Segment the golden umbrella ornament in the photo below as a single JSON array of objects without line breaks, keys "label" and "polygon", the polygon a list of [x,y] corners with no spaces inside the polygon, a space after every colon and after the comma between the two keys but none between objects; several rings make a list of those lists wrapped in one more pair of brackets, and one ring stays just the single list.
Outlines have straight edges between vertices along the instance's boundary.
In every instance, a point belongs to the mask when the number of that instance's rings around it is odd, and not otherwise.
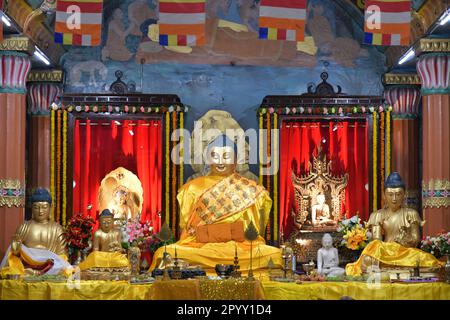
[{"label": "golden umbrella ornament", "polygon": [[247,228],[244,233],[245,237],[248,241],[250,241],[251,246],[250,249],[250,265],[248,273],[248,280],[254,280],[252,266],[252,250],[253,252],[252,245],[253,241],[255,241],[258,237],[258,231],[254,225],[252,221]]}]

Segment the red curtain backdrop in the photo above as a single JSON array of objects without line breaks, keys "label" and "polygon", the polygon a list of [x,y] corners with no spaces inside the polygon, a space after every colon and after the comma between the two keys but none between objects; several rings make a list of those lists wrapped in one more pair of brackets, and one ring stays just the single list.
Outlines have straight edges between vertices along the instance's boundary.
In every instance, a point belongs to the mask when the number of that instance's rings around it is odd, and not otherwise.
[{"label": "red curtain backdrop", "polygon": [[291,170],[298,174],[305,174],[309,171],[308,164],[313,154],[317,155],[317,147],[321,144],[322,152],[327,155],[327,160],[332,160],[332,171],[333,175],[349,174],[349,180],[346,190],[346,200],[342,211],[347,213],[347,218],[358,213],[363,220],[367,220],[369,216],[369,196],[368,187],[369,183],[368,166],[368,132],[366,120],[324,121],[305,119],[300,119],[293,121],[283,121],[281,125],[280,140],[280,224],[286,236],[292,231],[293,223],[292,210],[297,211],[294,196],[294,190],[291,178]]},{"label": "red curtain backdrop", "polygon": [[74,181],[73,196],[73,213],[79,212],[97,219],[98,213],[98,196],[101,180],[111,171],[121,166],[137,175],[143,186],[143,205],[141,217],[143,221],[152,221],[155,232],[159,231],[161,221],[157,213],[161,211],[162,201],[162,122],[158,120],[77,120],[75,121],[74,144],[74,168],[73,177]]}]

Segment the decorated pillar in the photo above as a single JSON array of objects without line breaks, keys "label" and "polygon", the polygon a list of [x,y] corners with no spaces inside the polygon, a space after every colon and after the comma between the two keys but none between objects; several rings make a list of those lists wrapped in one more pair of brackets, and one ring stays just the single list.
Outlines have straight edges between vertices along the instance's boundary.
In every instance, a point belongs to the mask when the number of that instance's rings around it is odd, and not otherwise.
[{"label": "decorated pillar", "polygon": [[50,152],[51,135],[50,124],[50,106],[61,93],[60,84],[63,75],[61,70],[32,70],[28,76],[27,109],[28,116],[27,169],[27,191],[30,195],[34,189],[38,187],[42,187],[50,189],[50,161],[51,157]]},{"label": "decorated pillar", "polygon": [[1,139],[0,148],[0,256],[3,257],[16,229],[24,220],[25,190],[25,162],[26,144],[25,140],[26,112],[26,79],[31,67],[29,55],[33,50],[33,46],[26,37],[11,37],[0,43],[0,135]]},{"label": "decorated pillar", "polygon": [[399,172],[406,184],[406,199],[407,205],[419,211],[421,189],[420,188],[420,131],[419,122],[420,86],[420,78],[415,74],[385,74],[384,79],[386,87],[384,93],[385,100],[392,108],[392,118],[391,141],[392,145],[391,160],[391,172],[395,171]]},{"label": "decorated pillar", "polygon": [[422,193],[422,205],[424,218],[427,222],[424,227],[424,235],[434,235],[443,230],[450,231],[450,111],[450,39],[421,39],[416,49],[419,59],[417,65],[417,70],[422,82],[423,110],[423,170]]}]

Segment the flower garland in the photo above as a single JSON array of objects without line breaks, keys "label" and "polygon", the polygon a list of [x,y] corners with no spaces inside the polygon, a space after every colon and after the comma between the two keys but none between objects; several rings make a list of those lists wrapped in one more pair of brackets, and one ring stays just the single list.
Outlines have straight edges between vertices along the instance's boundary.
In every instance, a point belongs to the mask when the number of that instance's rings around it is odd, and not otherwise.
[{"label": "flower garland", "polygon": [[373,111],[373,144],[372,148],[373,156],[373,211],[377,211],[377,113]]},{"label": "flower garland", "polygon": [[[176,220],[177,216],[176,198],[175,196],[177,192],[177,179],[176,172],[177,170],[175,162],[172,162],[172,231],[174,235],[176,234],[177,226]],[[172,131],[176,129],[177,125],[177,113],[173,112],[175,113],[172,113]],[[172,150],[174,149],[176,145],[176,141],[172,141]]]},{"label": "flower garland", "polygon": [[180,174],[179,181],[180,181],[179,185],[182,186],[184,181],[184,138],[183,134],[184,124],[184,113],[182,112],[180,112],[180,153],[179,151],[180,158]]},{"label": "flower garland", "polygon": [[273,177],[274,181],[274,188],[273,192],[274,196],[274,204],[273,208],[274,212],[274,217],[273,221],[274,229],[273,240],[276,241],[278,240],[278,231],[277,233],[278,227],[278,159],[279,155],[278,134],[278,116],[275,112],[274,115],[273,121],[274,135],[274,140],[273,147],[275,152],[274,161],[274,169],[276,170]]},{"label": "flower garland", "polygon": [[55,112],[53,109],[50,113],[50,122],[51,128],[50,135],[51,133],[50,142],[50,192],[52,199],[53,206],[51,208],[51,220],[54,221],[55,216],[54,218],[55,212],[54,213],[55,197],[55,171],[54,173],[55,167],[55,152],[54,154],[55,148]]},{"label": "flower garland", "polygon": [[[385,113],[380,113],[380,166],[379,170],[380,174],[380,181],[383,183],[385,179],[384,173],[385,173],[385,121],[385,116],[384,118]],[[384,206],[384,197],[381,197],[381,208],[385,207]]]},{"label": "flower garland", "polygon": [[61,139],[61,123],[62,125],[61,117],[61,113],[59,110],[57,113],[57,117],[56,146],[56,196],[57,202],[55,203],[56,209],[56,221],[59,222],[61,217],[60,212],[60,203],[59,198],[60,200],[61,174]]},{"label": "flower garland", "polygon": [[132,106],[126,105],[122,106],[102,105],[77,105],[71,104],[65,105],[59,104],[61,105],[54,104],[52,106],[53,110],[66,110],[69,112],[74,112],[72,111],[81,112],[106,113],[112,114],[110,113],[163,113],[170,112],[168,113],[179,112],[188,112],[189,107],[184,105],[170,105],[169,107],[163,106],[157,106],[153,105],[149,106]]},{"label": "flower garland", "polygon": [[386,175],[387,177],[390,173],[391,169],[391,132],[390,134],[391,128],[391,112],[392,108],[390,105],[386,111]]},{"label": "flower garland", "polygon": [[[267,140],[266,169],[268,171],[268,170],[272,164],[270,163],[271,151],[271,125],[270,123],[271,117],[270,113],[266,113],[266,134]],[[266,188],[270,196],[271,192],[271,176],[270,172],[268,172],[266,172]],[[272,221],[271,223],[270,215],[269,217],[266,229],[267,232],[266,235],[268,239],[271,237],[271,227]]]},{"label": "flower garland", "polygon": [[312,106],[308,106],[304,106],[286,107],[263,107],[259,108],[259,114],[271,113],[276,113],[285,115],[292,114],[303,114],[326,115],[339,115],[354,114],[379,112],[383,112],[383,106],[339,106],[339,105],[327,107]]},{"label": "flower garland", "polygon": [[66,199],[67,187],[66,182],[67,184],[67,116],[67,112],[63,111],[63,142],[62,140],[63,146],[63,156],[62,189],[62,223],[64,227],[66,224],[66,208],[67,204]]},{"label": "flower garland", "polygon": [[262,163],[263,155],[262,151],[263,139],[262,135],[263,125],[262,113],[259,113],[259,181],[260,185],[263,185],[263,175],[262,177],[263,169],[263,165]]},{"label": "flower garland", "polygon": [[165,127],[165,136],[166,146],[165,155],[165,209],[166,207],[165,219],[164,221],[168,222],[170,218],[170,196],[169,198],[170,192],[170,152],[170,114],[166,112]]}]

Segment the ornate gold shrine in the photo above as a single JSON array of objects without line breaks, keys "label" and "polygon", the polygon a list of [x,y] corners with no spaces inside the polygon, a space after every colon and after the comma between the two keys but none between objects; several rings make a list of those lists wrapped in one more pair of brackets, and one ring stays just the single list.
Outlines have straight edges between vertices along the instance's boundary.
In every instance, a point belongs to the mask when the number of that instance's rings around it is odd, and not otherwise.
[{"label": "ornate gold shrine", "polygon": [[348,183],[348,174],[341,176],[335,176],[332,174],[331,161],[327,161],[326,155],[322,155],[320,147],[316,155],[312,157],[312,166],[309,160],[310,173],[298,176],[292,171],[292,179],[294,187],[295,199],[299,213],[295,214],[295,226],[299,229],[309,228],[322,230],[322,228],[313,226],[313,222],[311,219],[312,209],[317,203],[317,196],[321,194],[325,196],[325,204],[329,209],[329,216],[331,228],[336,230],[338,221],[342,220],[343,212],[341,212],[341,205],[345,200],[345,189]]}]

